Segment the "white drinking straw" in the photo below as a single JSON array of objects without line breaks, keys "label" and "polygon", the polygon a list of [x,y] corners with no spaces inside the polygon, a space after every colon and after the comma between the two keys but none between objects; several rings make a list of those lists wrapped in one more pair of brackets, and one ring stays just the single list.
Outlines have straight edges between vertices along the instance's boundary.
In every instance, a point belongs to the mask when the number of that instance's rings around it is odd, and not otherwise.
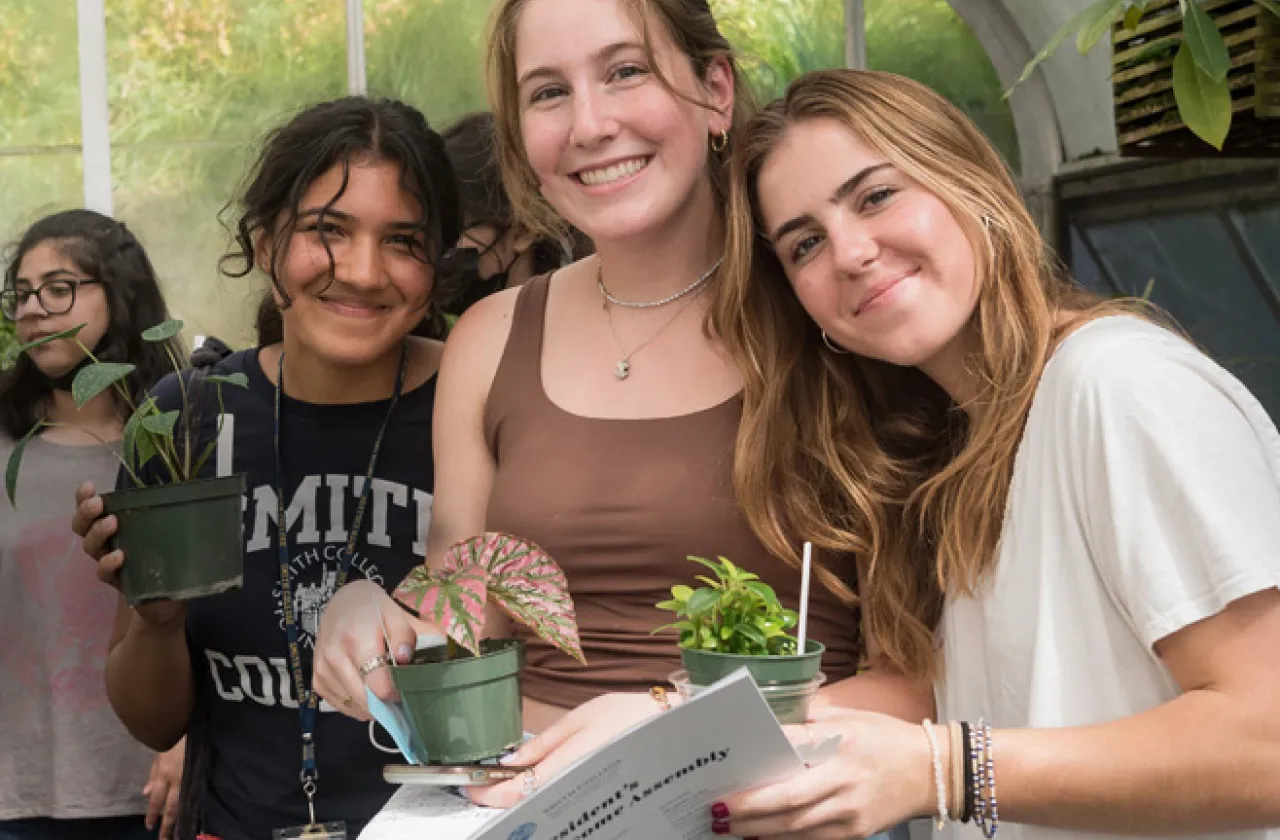
[{"label": "white drinking straw", "polygon": [[808,605],[812,556],[812,543],[806,540],[803,551],[802,574],[799,609],[797,648],[797,653],[801,654],[805,653]]}]

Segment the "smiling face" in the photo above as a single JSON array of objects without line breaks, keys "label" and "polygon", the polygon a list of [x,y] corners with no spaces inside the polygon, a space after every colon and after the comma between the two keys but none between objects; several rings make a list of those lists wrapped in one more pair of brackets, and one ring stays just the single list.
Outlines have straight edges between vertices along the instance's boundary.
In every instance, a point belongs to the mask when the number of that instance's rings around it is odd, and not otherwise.
[{"label": "smiling face", "polygon": [[[713,61],[702,80],[696,77],[690,59],[676,48],[664,26],[651,18],[648,27],[657,68],[646,54],[641,28],[621,0],[530,0],[522,8],[516,30],[515,65],[523,146],[544,198],[565,219],[598,242],[652,234],[693,212],[711,212],[712,194],[708,171],[709,138],[728,128],[733,100],[732,72],[724,59]],[[692,101],[680,98],[660,82],[655,69]]]},{"label": "smiling face", "polygon": [[[400,167],[385,160],[352,160],[345,191],[333,202],[342,182],[342,165],[336,165],[313,182],[299,203],[297,224],[279,278],[293,303],[283,311],[286,336],[309,352],[340,365],[364,365],[393,351],[424,317],[433,283],[433,269],[426,261],[426,248],[421,231],[422,209],[400,185]],[[332,270],[326,245],[333,258]],[[331,200],[334,205],[322,213]]]},{"label": "smiling face", "polygon": [[[73,261],[55,241],[44,241],[29,250],[20,260],[13,288],[19,292],[41,290],[40,296],[56,311],[70,304],[70,295],[74,294],[74,304],[63,314],[49,314],[36,295],[32,295],[18,307],[16,314],[18,338],[23,343],[34,341],[44,336],[84,324],[77,338],[87,347],[94,348],[110,326],[110,309],[105,288],[100,283],[81,283],[72,290],[66,281],[94,280]],[[73,339],[60,339],[28,351],[29,358],[46,376],[57,377],[68,372],[84,358],[85,354]]]},{"label": "smiling face", "polygon": [[760,219],[801,304],[835,344],[858,354],[894,364],[924,368],[954,364],[963,342],[962,335],[977,306],[979,291],[974,250],[961,225],[943,202],[866,145],[842,123],[831,119],[811,119],[792,124],[761,166],[757,186]]}]

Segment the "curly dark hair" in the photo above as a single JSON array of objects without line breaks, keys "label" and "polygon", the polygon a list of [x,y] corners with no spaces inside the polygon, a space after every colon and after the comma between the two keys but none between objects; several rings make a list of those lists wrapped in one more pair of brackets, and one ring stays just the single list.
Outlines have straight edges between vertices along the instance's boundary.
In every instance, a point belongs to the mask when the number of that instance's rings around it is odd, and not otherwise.
[{"label": "curly dark hair", "polygon": [[[177,338],[161,343],[143,341],[141,332],[170,318],[152,265],[142,245],[123,223],[91,210],[74,209],[47,216],[30,227],[8,253],[3,287],[14,288],[22,259],[37,246],[51,241],[87,276],[102,282],[109,308],[109,326],[96,348],[90,348],[101,362],[133,363],[135,370],[121,383],[135,400],[145,395],[154,384],[174,368],[170,357],[180,360],[184,352]],[[25,436],[45,415],[53,387],[26,354],[20,355],[14,367],[0,378],[0,428],[15,439]],[[122,419],[128,412],[127,404],[116,398]]]},{"label": "curly dark hair", "polygon": [[[275,289],[288,306],[291,300],[278,279],[298,220],[298,205],[311,184],[334,166],[341,166],[343,176],[340,188],[324,209],[328,210],[345,192],[352,162],[372,158],[389,161],[401,167],[401,187],[416,200],[423,213],[421,228],[426,245],[420,258],[436,269],[445,250],[453,247],[460,234],[461,218],[456,180],[441,139],[418,110],[398,100],[351,96],[311,105],[268,134],[239,199],[223,209],[223,217],[234,210],[238,217],[233,224],[224,223],[234,236],[234,248],[220,259],[220,270],[229,277],[245,277],[257,266],[261,251],[255,240],[269,236],[271,260],[265,269]],[[260,305],[256,320],[259,345],[274,343],[282,339],[282,319],[270,292]],[[425,320],[414,332],[426,335],[443,335],[444,326],[433,292]],[[329,252],[331,276],[336,267]]]}]

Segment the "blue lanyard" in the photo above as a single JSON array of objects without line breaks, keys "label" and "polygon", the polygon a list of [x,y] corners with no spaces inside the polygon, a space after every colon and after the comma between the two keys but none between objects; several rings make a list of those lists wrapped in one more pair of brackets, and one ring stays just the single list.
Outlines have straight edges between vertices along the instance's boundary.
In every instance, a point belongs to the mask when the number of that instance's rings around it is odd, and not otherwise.
[{"label": "blue lanyard", "polygon": [[[293,587],[288,546],[282,458],[282,387],[285,355],[282,350],[274,393],[274,445],[277,506],[277,546],[280,571],[281,606],[288,644],[291,673],[298,704],[302,744],[302,767],[300,778],[309,801],[313,798],[318,774],[316,767],[314,737],[319,699],[318,693],[306,686],[299,644],[300,631],[294,607]],[[391,400],[374,443],[363,486],[346,545],[340,559],[335,591],[345,584],[352,564],[362,522],[371,494],[372,481],[382,444],[392,415],[401,395],[408,359],[407,344],[402,348],[400,364]]]}]

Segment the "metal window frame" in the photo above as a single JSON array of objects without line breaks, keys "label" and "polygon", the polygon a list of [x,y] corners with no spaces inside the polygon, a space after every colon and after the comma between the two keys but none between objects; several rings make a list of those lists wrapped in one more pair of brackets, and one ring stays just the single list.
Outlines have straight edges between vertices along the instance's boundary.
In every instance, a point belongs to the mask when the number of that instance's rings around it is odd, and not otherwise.
[{"label": "metal window frame", "polygon": [[[77,0],[77,20],[81,124],[82,184],[85,207],[109,215],[113,214],[113,187],[110,133],[105,0]],[[346,0],[347,91],[353,96],[367,93],[367,62],[365,49],[363,0]],[[845,28],[845,66],[865,69],[867,56],[864,0],[843,0]]]}]

